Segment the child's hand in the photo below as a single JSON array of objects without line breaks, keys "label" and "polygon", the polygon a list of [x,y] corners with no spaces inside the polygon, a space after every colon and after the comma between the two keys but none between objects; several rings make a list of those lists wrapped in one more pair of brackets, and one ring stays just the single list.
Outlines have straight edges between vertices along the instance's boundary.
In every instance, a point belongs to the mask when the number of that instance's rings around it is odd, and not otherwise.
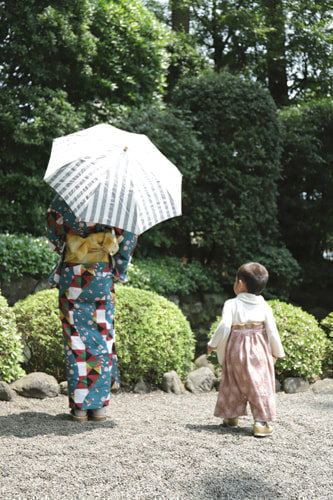
[{"label": "child's hand", "polygon": [[209,345],[207,345],[207,352],[208,356],[210,354],[215,350],[216,350],[216,347],[212,347]]}]

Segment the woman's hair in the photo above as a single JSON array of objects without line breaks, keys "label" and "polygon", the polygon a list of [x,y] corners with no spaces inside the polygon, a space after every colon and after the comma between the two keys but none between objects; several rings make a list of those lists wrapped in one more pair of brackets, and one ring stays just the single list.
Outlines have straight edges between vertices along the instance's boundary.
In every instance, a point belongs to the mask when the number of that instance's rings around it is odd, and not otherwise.
[{"label": "woman's hair", "polygon": [[264,290],[267,284],[269,275],[267,269],[262,265],[258,263],[254,262],[244,263],[237,271],[236,278],[238,280],[242,280],[245,284],[248,292],[253,294],[258,295]]}]

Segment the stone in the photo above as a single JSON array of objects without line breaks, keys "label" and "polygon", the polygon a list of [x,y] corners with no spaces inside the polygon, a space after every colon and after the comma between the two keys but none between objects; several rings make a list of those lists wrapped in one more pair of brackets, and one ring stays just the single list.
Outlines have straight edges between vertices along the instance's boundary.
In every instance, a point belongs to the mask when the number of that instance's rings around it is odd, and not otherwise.
[{"label": "stone", "polygon": [[215,380],[215,376],[211,369],[207,367],[202,367],[195,370],[188,375],[185,385],[190,392],[195,393],[210,392],[214,386]]},{"label": "stone", "polygon": [[55,397],[59,395],[60,391],[60,387],[56,379],[52,376],[42,372],[33,372],[12,383],[10,386],[15,392],[21,396],[32,398],[40,399],[44,399],[50,397]]},{"label": "stone", "polygon": [[166,298],[178,306],[180,305],[180,297],[176,295],[170,295]]},{"label": "stone", "polygon": [[151,392],[149,384],[142,380],[139,381],[139,382],[135,384],[133,391],[135,393],[139,394],[143,393],[147,393]]},{"label": "stone", "polygon": [[205,308],[206,313],[211,317],[216,319],[217,316],[221,316],[222,310],[223,305],[226,300],[230,298],[230,295],[223,293],[204,293],[203,297],[203,301]]},{"label": "stone", "polygon": [[64,381],[60,383],[60,393],[66,395],[68,395],[68,382],[66,381]]},{"label": "stone", "polygon": [[296,393],[305,392],[309,390],[310,389],[310,385],[308,381],[303,379],[299,377],[290,377],[286,378],[283,385],[285,393],[291,393],[289,394]]},{"label": "stone", "polygon": [[185,393],[185,388],[183,383],[180,378],[176,372],[176,371],[172,370],[172,371],[165,373],[163,376],[162,382],[161,386],[162,390],[168,393],[173,393],[178,395],[183,393],[184,391]]},{"label": "stone", "polygon": [[38,283],[38,280],[31,276],[26,276],[18,278],[14,278],[9,282],[2,280],[1,283],[1,292],[3,296],[7,299],[9,305],[12,306],[19,300],[24,299],[28,295],[33,294],[34,290]]},{"label": "stone", "polygon": [[46,279],[37,280],[34,276],[26,275],[22,277],[13,277],[11,281],[9,282],[5,280],[0,280],[0,284],[1,294],[6,298],[9,305],[12,306],[18,301],[23,299],[30,295],[42,290],[49,289],[50,287]]},{"label": "stone", "polygon": [[326,379],[316,381],[311,387],[314,393],[317,394],[333,394],[333,378],[324,378]]},{"label": "stone", "polygon": [[208,355],[204,354],[200,356],[194,361],[194,363],[196,368],[206,367],[210,368],[213,373],[215,372],[215,366],[211,363],[208,361],[207,356]]},{"label": "stone", "polygon": [[281,384],[279,380],[275,379],[275,392],[278,393],[276,392],[281,392],[282,390]]},{"label": "stone", "polygon": [[3,381],[0,381],[0,400],[3,401],[10,401],[14,399],[15,399],[16,394],[15,393],[11,388],[10,385]]},{"label": "stone", "polygon": [[222,372],[222,366],[218,364],[217,366],[216,364],[215,370],[214,372],[217,379],[219,381],[221,380]]}]

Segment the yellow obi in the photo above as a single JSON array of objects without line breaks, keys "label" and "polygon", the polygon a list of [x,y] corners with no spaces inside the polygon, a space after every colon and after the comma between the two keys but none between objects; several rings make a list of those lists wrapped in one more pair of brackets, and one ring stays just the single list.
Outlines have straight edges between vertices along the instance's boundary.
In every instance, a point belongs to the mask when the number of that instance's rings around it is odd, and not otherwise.
[{"label": "yellow obi", "polygon": [[113,255],[118,251],[119,247],[116,236],[111,232],[99,232],[90,234],[88,237],[84,238],[74,234],[67,234],[65,260],[66,262],[79,263],[108,262],[109,258],[109,255]]}]

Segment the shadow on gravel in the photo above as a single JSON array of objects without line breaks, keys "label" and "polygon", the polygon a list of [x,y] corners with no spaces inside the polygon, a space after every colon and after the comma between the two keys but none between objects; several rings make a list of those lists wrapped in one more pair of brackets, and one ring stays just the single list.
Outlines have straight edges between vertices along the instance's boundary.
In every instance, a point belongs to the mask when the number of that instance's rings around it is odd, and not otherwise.
[{"label": "shadow on gravel", "polygon": [[222,469],[220,476],[209,476],[201,479],[202,488],[205,492],[205,500],[212,499],[217,500],[237,500],[252,499],[256,500],[261,499],[273,499],[281,496],[281,492],[279,492],[279,485],[269,485],[260,479],[260,473],[256,477],[239,470],[232,474],[224,474]]},{"label": "shadow on gravel", "polygon": [[193,430],[199,432],[208,432],[218,434],[230,434],[235,435],[252,436],[253,432],[252,427],[239,427],[235,428],[225,427],[221,424],[215,425],[203,425],[187,424],[186,426],[189,430]]},{"label": "shadow on gravel", "polygon": [[20,438],[26,438],[47,435],[57,435],[62,436],[71,435],[75,435],[95,430],[97,426],[104,429],[113,428],[116,424],[110,420],[103,422],[94,422],[90,421],[81,423],[73,422],[70,415],[66,413],[59,414],[55,416],[44,413],[34,412],[24,412],[5,416],[0,416],[0,438],[3,436],[14,436]]},{"label": "shadow on gravel", "polygon": [[317,409],[315,410],[321,409],[319,410],[325,411],[332,410],[333,408],[333,401],[321,401],[315,400],[311,401],[311,399],[308,403],[307,402],[308,406]]}]

